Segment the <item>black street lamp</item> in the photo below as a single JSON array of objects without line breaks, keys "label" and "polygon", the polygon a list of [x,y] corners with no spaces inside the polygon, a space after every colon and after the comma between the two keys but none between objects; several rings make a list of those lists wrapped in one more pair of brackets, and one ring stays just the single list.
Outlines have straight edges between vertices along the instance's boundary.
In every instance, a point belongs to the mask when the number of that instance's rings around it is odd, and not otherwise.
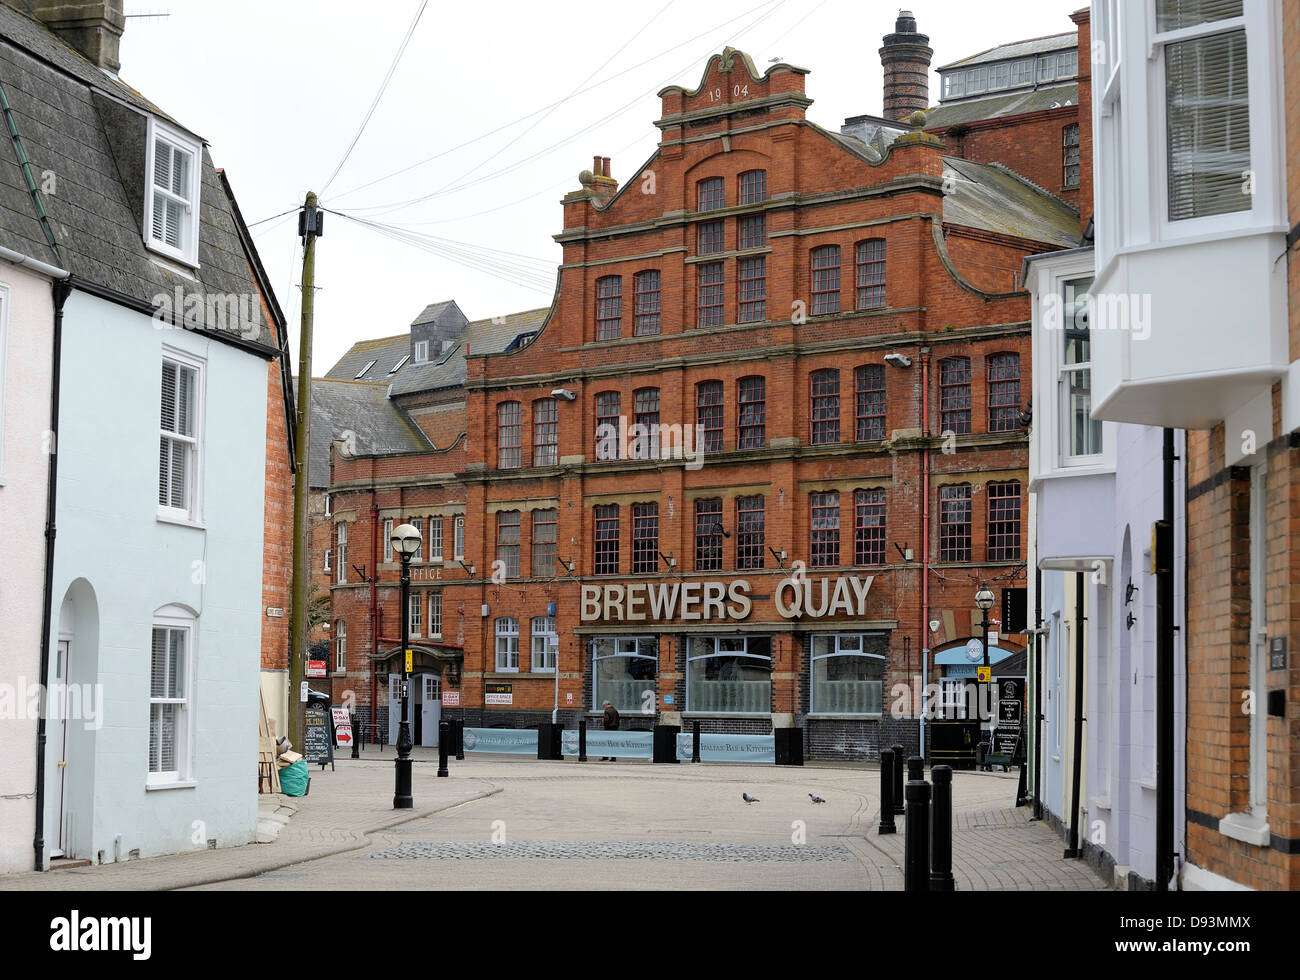
[{"label": "black street lamp", "polygon": [[[982,637],[984,676],[989,676],[990,658],[988,646],[988,613],[995,600],[994,595],[985,582],[981,582],[980,587],[975,596],[975,602],[982,615]],[[987,680],[980,680],[978,685],[979,701],[977,708],[977,717],[984,706]],[[981,717],[981,729],[983,719]]]},{"label": "black street lamp", "polygon": [[412,761],[410,755],[413,746],[409,718],[409,685],[411,669],[409,649],[409,607],[410,561],[421,545],[421,532],[409,523],[393,528],[390,539],[393,551],[401,560],[401,586],[400,611],[402,627],[401,634],[401,717],[398,736],[393,809],[408,809],[413,807],[412,786]]}]

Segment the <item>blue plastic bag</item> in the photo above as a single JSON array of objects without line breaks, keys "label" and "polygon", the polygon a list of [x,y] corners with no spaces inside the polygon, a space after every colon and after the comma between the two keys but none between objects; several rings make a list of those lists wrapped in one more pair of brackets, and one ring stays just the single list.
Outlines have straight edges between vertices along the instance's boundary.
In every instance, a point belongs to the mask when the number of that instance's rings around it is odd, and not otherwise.
[{"label": "blue plastic bag", "polygon": [[299,760],[280,769],[279,775],[281,792],[288,796],[297,797],[306,796],[310,779],[307,763],[303,760]]}]

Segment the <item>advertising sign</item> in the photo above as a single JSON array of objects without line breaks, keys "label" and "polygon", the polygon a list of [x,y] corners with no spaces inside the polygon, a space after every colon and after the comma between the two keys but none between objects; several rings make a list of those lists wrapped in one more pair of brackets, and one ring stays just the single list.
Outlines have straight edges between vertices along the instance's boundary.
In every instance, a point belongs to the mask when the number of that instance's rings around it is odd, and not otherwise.
[{"label": "advertising sign", "polygon": [[513,684],[509,682],[490,682],[485,684],[485,704],[492,705],[513,705]]},{"label": "advertising sign", "polygon": [[485,753],[530,755],[536,758],[538,731],[532,730],[465,728],[463,732],[463,747],[466,753]]},{"label": "advertising sign", "polygon": [[451,690],[443,690],[441,694],[441,702],[443,706],[450,707],[456,707],[460,705],[460,692]]},{"label": "advertising sign", "polygon": [[[713,733],[701,733],[701,762],[762,763],[775,764],[775,735],[744,735]],[[676,748],[678,761],[690,761],[692,756],[692,733],[678,733]]]},{"label": "advertising sign", "polygon": [[327,662],[324,660],[308,660],[307,665],[306,676],[310,678],[322,678],[327,676]]}]

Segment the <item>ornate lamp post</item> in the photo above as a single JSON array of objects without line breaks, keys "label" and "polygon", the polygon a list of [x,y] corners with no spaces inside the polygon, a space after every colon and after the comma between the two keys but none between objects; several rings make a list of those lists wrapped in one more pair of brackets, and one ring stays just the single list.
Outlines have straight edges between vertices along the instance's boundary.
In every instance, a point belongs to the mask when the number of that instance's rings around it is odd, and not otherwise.
[{"label": "ornate lamp post", "polygon": [[[995,600],[994,595],[985,582],[981,582],[980,587],[975,596],[975,602],[982,615],[982,636],[984,672],[987,676],[990,665],[990,656],[988,646],[988,612]],[[981,680],[978,685],[979,695],[979,705],[977,713],[983,708],[985,701],[987,680]],[[983,720],[981,717],[981,729]]]},{"label": "ornate lamp post", "polygon": [[409,523],[394,527],[390,537],[393,553],[399,556],[401,563],[401,665],[402,669],[401,692],[401,715],[398,738],[393,809],[408,809],[413,807],[412,786],[412,762],[410,754],[413,745],[409,717],[409,692],[410,668],[408,659],[410,561],[421,545],[421,532]]}]

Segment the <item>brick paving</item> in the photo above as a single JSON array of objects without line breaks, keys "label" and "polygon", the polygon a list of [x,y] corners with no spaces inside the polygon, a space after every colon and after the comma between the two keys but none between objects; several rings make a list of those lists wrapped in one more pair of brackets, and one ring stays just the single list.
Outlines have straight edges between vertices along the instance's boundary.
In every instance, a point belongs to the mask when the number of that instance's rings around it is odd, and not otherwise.
[{"label": "brick paving", "polygon": [[[263,797],[263,810],[294,809],[275,841],[102,866],[0,877],[0,889],[83,890],[249,889],[288,890],[316,887],[368,890],[437,889],[788,889],[902,890],[905,839],[902,815],[895,836],[877,836],[879,773],[873,765],[813,764],[800,768],[718,765],[654,766],[647,762],[553,762],[495,757],[452,763],[451,778],[436,779],[434,754],[416,750],[413,811],[392,811],[393,753],[368,750],[361,760],[339,759],[336,771],[313,769],[312,791],[304,798]],[[954,876],[958,890],[1106,890],[1106,886],[1085,864],[1061,859],[1064,844],[1045,824],[1030,822],[1028,808],[1014,808],[1015,774],[958,773],[954,774]],[[742,790],[760,799],[750,806],[741,801]],[[813,805],[810,791],[827,800]]]}]

